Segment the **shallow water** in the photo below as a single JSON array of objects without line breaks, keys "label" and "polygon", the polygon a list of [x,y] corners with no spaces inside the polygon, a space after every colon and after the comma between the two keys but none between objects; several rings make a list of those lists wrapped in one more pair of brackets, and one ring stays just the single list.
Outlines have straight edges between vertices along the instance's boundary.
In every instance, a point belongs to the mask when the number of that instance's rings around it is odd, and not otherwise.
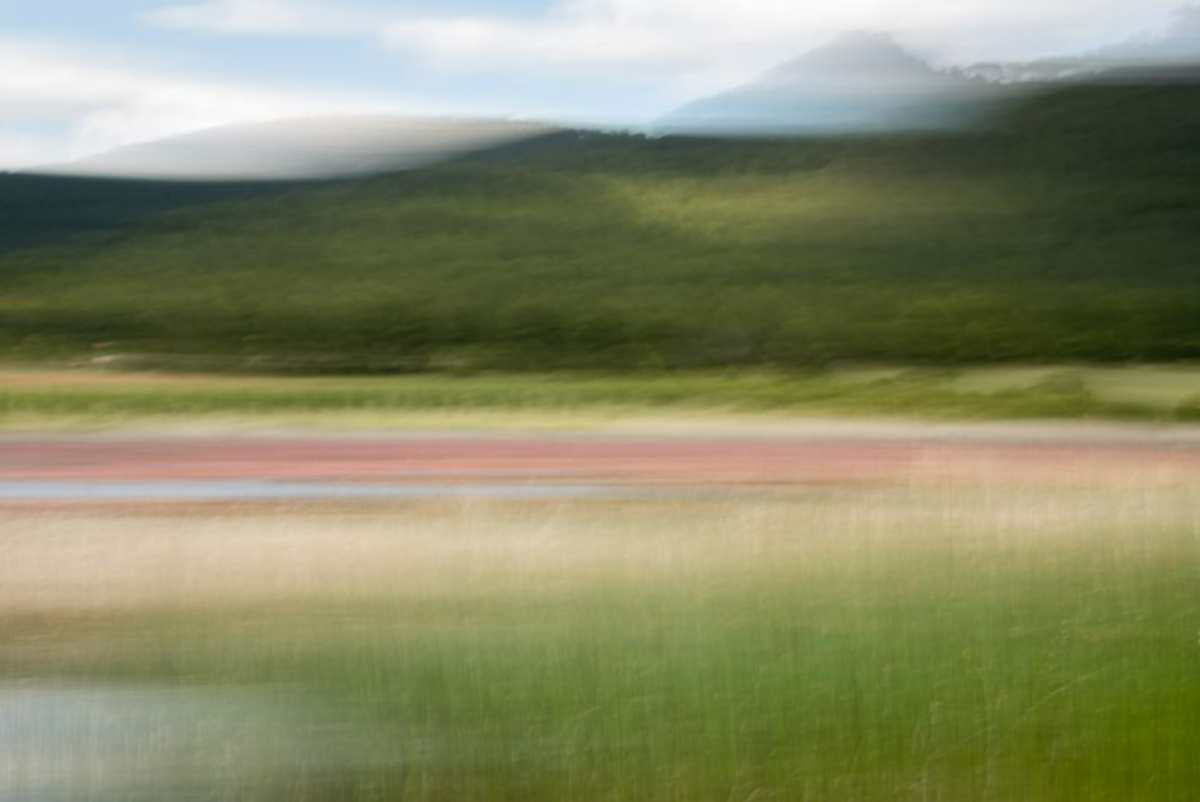
[{"label": "shallow water", "polygon": [[343,737],[331,744],[324,738],[318,750],[310,733],[315,729],[295,700],[248,691],[143,686],[0,683],[0,802],[111,802],[224,799],[300,769],[344,769],[349,745]]}]

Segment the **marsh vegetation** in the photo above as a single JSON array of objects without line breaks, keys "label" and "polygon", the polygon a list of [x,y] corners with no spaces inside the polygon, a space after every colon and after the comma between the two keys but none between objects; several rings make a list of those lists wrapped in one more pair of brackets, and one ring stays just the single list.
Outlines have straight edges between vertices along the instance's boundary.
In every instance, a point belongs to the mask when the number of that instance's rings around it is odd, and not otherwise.
[{"label": "marsh vegetation", "polygon": [[[946,484],[804,491],[679,502],[426,503],[375,507],[286,506],[100,511],[5,511],[0,591],[0,708],[21,712],[0,742],[0,790],[12,798],[138,799],[203,798],[274,800],[912,800],[1190,800],[1200,779],[1197,768],[1200,550],[1200,499],[1190,481],[1135,473],[1103,483],[999,480],[985,473]],[[23,749],[58,767],[48,775],[25,771],[12,758]],[[54,737],[67,717],[94,738]],[[96,756],[109,755],[113,771],[96,773]],[[136,730],[156,721],[155,740]]]}]

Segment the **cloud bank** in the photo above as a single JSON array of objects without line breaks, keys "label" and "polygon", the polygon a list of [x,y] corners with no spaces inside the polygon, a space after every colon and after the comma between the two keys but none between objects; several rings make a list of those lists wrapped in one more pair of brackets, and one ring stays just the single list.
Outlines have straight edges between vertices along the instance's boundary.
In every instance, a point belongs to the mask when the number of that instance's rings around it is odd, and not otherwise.
[{"label": "cloud bank", "polygon": [[380,75],[364,76],[363,85],[383,86],[372,93],[355,92],[353,75],[344,76],[348,92],[317,91],[262,81],[251,69],[232,78],[166,69],[133,53],[125,58],[68,40],[42,41],[0,33],[0,168],[75,158],[119,146],[223,124],[303,115],[396,113],[468,115],[502,109],[513,115],[639,124],[693,98],[741,83],[849,29],[885,30],[936,63],[1009,61],[1095,51],[1105,45],[1145,52],[1200,52],[1200,9],[1175,13],[1180,0],[840,0],[548,0],[542,9],[518,13],[498,4],[467,13],[367,0],[164,0],[159,6],[127,23],[204,48],[219,69],[225,46],[251,47],[269,37],[272,49],[289,48],[299,62],[314,39],[336,48],[359,49],[398,65],[393,88]]},{"label": "cloud bank", "polygon": [[211,0],[207,2],[188,3],[166,6],[151,11],[143,18],[149,23],[167,28],[235,34],[258,34],[281,35],[295,34],[323,36],[356,35],[370,31],[373,15],[361,12],[342,3],[337,7],[330,3],[308,2],[301,0]]},{"label": "cloud bank", "polygon": [[[176,73],[87,47],[54,42],[0,38],[0,169],[21,169],[72,160],[122,146],[231,123],[262,122],[286,117],[326,114],[413,113],[445,114],[455,110],[422,98],[378,97],[348,93],[325,94]],[[8,132],[36,127],[37,134]]]},{"label": "cloud bank", "polygon": [[449,64],[533,64],[562,67],[603,64],[634,67],[674,65],[682,69],[699,69],[705,60],[760,60],[776,57],[782,48],[788,56],[846,29],[882,29],[956,60],[1031,58],[1090,49],[1142,32],[1161,30],[1179,0],[1043,0],[1039,2],[1004,0],[848,0],[821,2],[790,0],[554,0],[540,15],[528,16],[493,14],[441,15],[317,0],[205,0],[166,6],[147,15],[148,22],[173,28],[235,34],[363,37]]},{"label": "cloud bank", "polygon": [[[456,13],[412,9],[403,5],[325,0],[191,0],[162,6],[146,16],[144,22],[171,30],[244,37],[302,37],[343,40],[390,54],[414,69],[452,84],[507,77],[512,85],[535,91],[512,92],[508,100],[511,113],[638,125],[686,101],[737,85],[848,30],[884,30],[935,63],[960,65],[985,60],[1021,60],[1090,50],[1126,39],[1136,32],[1161,33],[1180,0],[968,0],[846,0],[819,2],[800,0],[551,0],[537,13],[496,10]],[[540,106],[531,95],[548,86],[557,86],[558,108]],[[621,110],[610,97],[623,91],[633,100]],[[588,103],[600,111],[589,116]]]}]

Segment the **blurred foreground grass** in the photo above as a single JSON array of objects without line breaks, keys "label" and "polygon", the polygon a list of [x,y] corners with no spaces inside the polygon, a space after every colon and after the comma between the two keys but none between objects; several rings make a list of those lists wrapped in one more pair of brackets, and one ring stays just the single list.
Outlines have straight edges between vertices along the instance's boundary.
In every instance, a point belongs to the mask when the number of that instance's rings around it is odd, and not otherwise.
[{"label": "blurred foreground grass", "polygon": [[[289,508],[178,513],[0,512],[0,708],[10,711],[0,742],[0,796],[5,799],[504,800],[904,800],[1069,802],[1145,800],[1191,802],[1200,783],[1200,527],[1200,496],[1188,484],[1141,483],[1134,473],[1123,487],[1021,487],[992,483],[642,503],[434,504],[352,509]],[[78,735],[64,742],[47,718]]]},{"label": "blurred foreground grass", "polygon": [[759,412],[909,416],[913,417],[1063,419],[1098,418],[1155,421],[1200,421],[1200,369],[1189,367],[1083,367],[1055,366],[952,369],[907,368],[894,366],[843,368],[805,372],[690,371],[635,374],[480,374],[459,376],[430,374],[384,377],[288,377],[85,371],[0,371],[0,426],[113,422],[151,418],[303,419],[367,425],[401,423],[419,413],[427,426],[430,413],[461,417],[463,413],[623,414],[657,410],[679,412]]}]

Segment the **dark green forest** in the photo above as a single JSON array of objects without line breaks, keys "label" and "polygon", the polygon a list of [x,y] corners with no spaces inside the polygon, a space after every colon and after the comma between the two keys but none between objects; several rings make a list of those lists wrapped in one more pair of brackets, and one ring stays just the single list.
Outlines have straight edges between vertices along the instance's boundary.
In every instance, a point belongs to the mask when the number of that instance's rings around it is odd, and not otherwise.
[{"label": "dark green forest", "polygon": [[1027,96],[1002,110],[986,129],[954,134],[827,139],[727,140],[566,131],[418,170],[350,181],[301,184],[180,184],[0,175],[0,352],[17,359],[104,353],[171,355],[313,371],[652,369],[753,366],[788,369],[855,361],[948,365],[975,363],[1180,361],[1200,358],[1200,82],[1126,82],[1068,85]]}]

